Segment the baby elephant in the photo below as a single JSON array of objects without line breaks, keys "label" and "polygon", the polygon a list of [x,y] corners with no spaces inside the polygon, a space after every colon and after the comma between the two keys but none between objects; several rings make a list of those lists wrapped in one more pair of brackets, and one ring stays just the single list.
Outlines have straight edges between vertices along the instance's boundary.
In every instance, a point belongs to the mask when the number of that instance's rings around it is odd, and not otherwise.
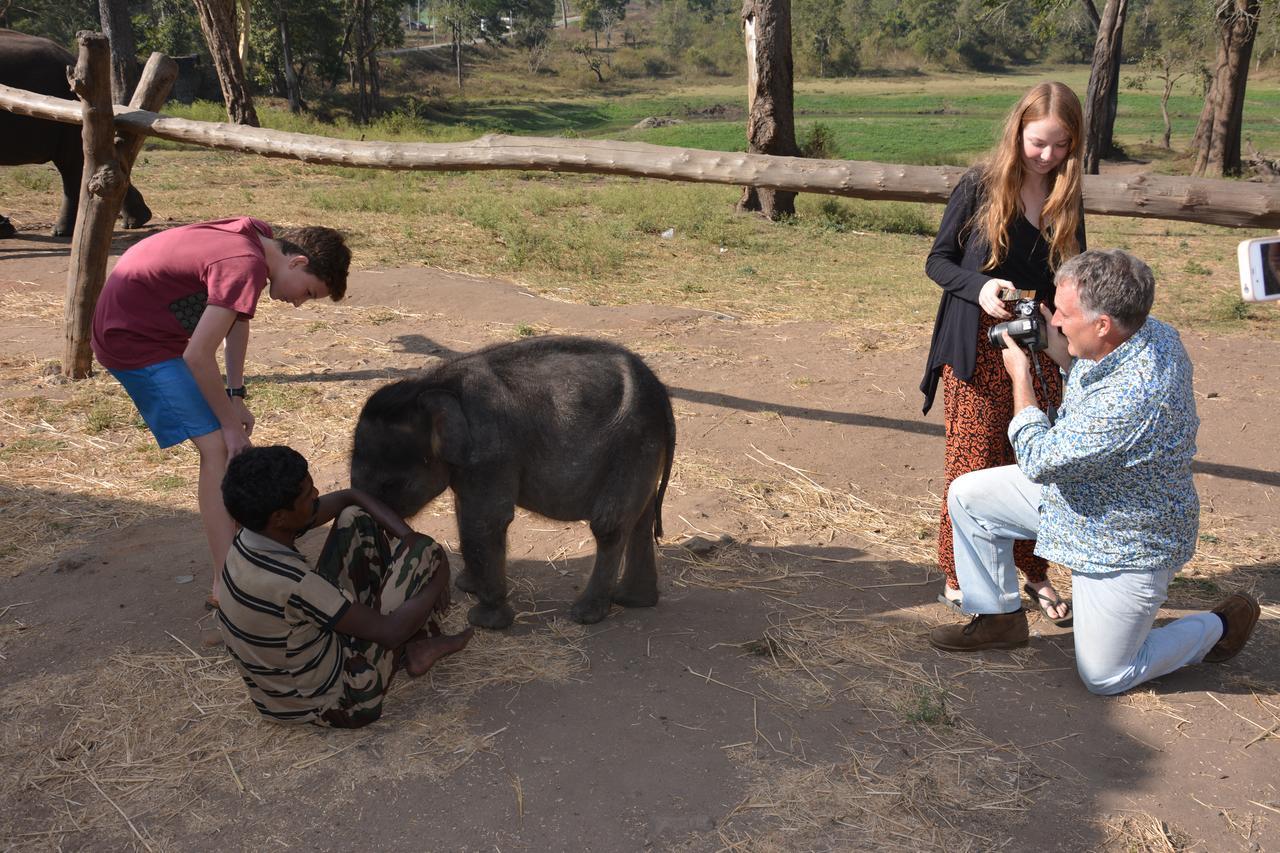
[{"label": "baby elephant", "polygon": [[351,467],[352,486],[376,495],[404,517],[413,516],[447,487],[454,489],[464,570],[458,575],[457,587],[479,598],[467,615],[471,624],[494,629],[508,627],[515,615],[507,600],[505,570],[507,530],[517,505],[556,520],[587,520],[596,542],[596,558],[589,584],[570,610],[573,620],[590,625],[606,617],[612,602],[628,607],[655,606],[658,596],[654,540],[662,535],[661,504],[670,477],[675,443],[675,422],[667,390],[638,356],[617,345],[584,338],[549,336],[496,345],[452,358],[418,376],[380,388],[367,400],[356,425]]}]

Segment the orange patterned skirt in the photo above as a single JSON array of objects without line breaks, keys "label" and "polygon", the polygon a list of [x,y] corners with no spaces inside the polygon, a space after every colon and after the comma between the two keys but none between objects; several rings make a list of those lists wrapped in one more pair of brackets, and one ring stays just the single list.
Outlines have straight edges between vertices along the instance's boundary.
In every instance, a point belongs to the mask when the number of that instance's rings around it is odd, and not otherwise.
[{"label": "orange patterned skirt", "polygon": [[[938,540],[938,562],[950,588],[957,588],[951,523],[947,507],[947,496],[951,482],[964,473],[1016,463],[1015,457],[1007,436],[1007,429],[1013,415],[1012,383],[1005,369],[1001,355],[987,340],[987,330],[998,321],[982,312],[974,373],[968,383],[956,378],[950,366],[943,366],[942,378],[946,443],[945,450],[944,483]],[[1058,406],[1062,396],[1061,374],[1049,356],[1039,352],[1046,387],[1042,388],[1038,378],[1035,382],[1037,401],[1043,410],[1049,401]],[[1015,562],[1030,582],[1039,583],[1046,579],[1047,561],[1034,555],[1035,541],[1017,541],[1014,548]]]}]

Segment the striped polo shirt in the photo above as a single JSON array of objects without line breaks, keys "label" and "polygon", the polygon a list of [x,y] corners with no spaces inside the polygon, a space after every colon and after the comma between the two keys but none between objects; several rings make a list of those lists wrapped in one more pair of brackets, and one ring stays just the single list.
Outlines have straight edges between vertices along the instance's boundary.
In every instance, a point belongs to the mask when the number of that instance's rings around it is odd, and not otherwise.
[{"label": "striped polo shirt", "polygon": [[333,705],[342,694],[343,639],[333,629],[351,603],[350,596],[313,571],[299,551],[244,528],[236,536],[224,565],[219,624],[226,648],[237,663],[254,705],[262,715],[282,722],[308,722]]}]

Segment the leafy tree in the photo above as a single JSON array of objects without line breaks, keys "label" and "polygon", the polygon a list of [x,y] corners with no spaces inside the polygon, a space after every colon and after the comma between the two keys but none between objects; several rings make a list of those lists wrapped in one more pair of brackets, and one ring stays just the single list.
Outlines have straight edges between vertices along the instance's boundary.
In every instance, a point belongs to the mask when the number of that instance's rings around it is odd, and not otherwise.
[{"label": "leafy tree", "polygon": [[205,49],[194,5],[188,0],[152,0],[134,7],[133,26],[139,52],[148,55],[155,50],[170,56],[183,56],[201,52]]},{"label": "leafy tree", "polygon": [[1167,106],[1174,86],[1183,77],[1208,74],[1201,57],[1207,36],[1205,29],[1206,17],[1198,0],[1156,0],[1147,5],[1133,21],[1135,41],[1143,46],[1137,74],[1125,82],[1129,88],[1142,90],[1152,78],[1161,84],[1161,109],[1164,126],[1162,145],[1167,150],[1171,147],[1171,122]]},{"label": "leafy tree", "polygon": [[606,33],[606,46],[611,45],[611,34],[615,26],[625,18],[628,0],[580,0],[577,4],[581,17],[580,24],[583,31],[594,33],[595,47],[599,49],[599,37],[601,32]]},{"label": "leafy tree", "polygon": [[0,3],[0,26],[48,38],[74,52],[76,33],[81,30],[96,30],[99,25],[98,0],[21,0],[21,2]]},{"label": "leafy tree", "polygon": [[450,34],[459,91],[463,90],[463,46],[476,38],[483,36],[489,38],[500,37],[503,29],[500,17],[503,6],[499,0],[435,0],[434,9],[438,21],[444,25]]},{"label": "leafy tree", "polygon": [[844,10],[844,0],[796,0],[793,4],[793,27],[796,53],[803,67],[813,69],[819,77],[850,75],[858,70],[858,54],[856,45],[849,39],[842,18]]},{"label": "leafy tree", "polygon": [[571,48],[572,52],[582,58],[588,69],[594,73],[600,83],[605,82],[601,68],[608,66],[608,58],[591,45],[585,43],[575,45]]},{"label": "leafy tree", "polygon": [[255,0],[254,19],[257,23],[251,33],[252,54],[255,58],[254,77],[257,84],[289,99],[290,109],[296,112],[305,108],[304,89],[311,80],[332,86],[342,77],[345,69],[342,52],[344,37],[343,18],[340,0]]},{"label": "leafy tree", "polygon": [[526,52],[529,71],[535,74],[545,59],[550,39],[550,31],[554,27],[557,9],[555,0],[515,0],[511,4],[511,40],[514,45]]}]

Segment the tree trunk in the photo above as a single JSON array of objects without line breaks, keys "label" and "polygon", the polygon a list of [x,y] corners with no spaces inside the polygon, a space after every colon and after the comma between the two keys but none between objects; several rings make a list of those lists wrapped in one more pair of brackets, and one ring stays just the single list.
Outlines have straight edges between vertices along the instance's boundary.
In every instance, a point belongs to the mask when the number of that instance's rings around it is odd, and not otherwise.
[{"label": "tree trunk", "polygon": [[1161,99],[1161,109],[1164,128],[1162,140],[1163,148],[1167,150],[1171,149],[1171,121],[1168,109],[1168,104],[1174,84],[1178,78],[1173,76],[1171,67],[1166,62],[1163,89]]},{"label": "tree trunk", "polygon": [[1097,174],[1100,160],[1104,153],[1110,153],[1117,92],[1119,58],[1127,0],[1108,0],[1099,21],[1084,109],[1085,132],[1084,149],[1084,169],[1087,174]]},{"label": "tree trunk", "polygon": [[253,104],[246,77],[237,49],[237,32],[235,18],[235,0],[193,0],[199,14],[201,28],[215,66],[230,120],[235,123],[258,127],[259,123]]},{"label": "tree trunk", "polygon": [[1221,0],[1217,8],[1218,48],[1214,74],[1193,142],[1197,155],[1193,174],[1209,177],[1241,174],[1240,141],[1244,99],[1250,60],[1260,12],[1260,0]]},{"label": "tree trunk", "polygon": [[1110,83],[1106,100],[1106,113],[1103,126],[1105,131],[1101,138],[1100,159],[1115,156],[1119,150],[1114,141],[1114,128],[1118,103],[1118,94],[1120,73],[1123,56],[1123,35],[1125,23],[1125,13],[1122,11],[1115,33],[1114,41],[1116,48],[1113,53]]},{"label": "tree trunk", "polygon": [[291,42],[287,12],[282,7],[279,12],[278,25],[281,40],[282,62],[290,111],[296,114],[302,111],[302,102],[298,75],[293,63]]},{"label": "tree trunk", "polygon": [[453,22],[451,25],[451,32],[453,43],[453,49],[456,73],[456,80],[459,92],[463,91],[463,70],[462,47],[462,27],[460,22]]},{"label": "tree trunk", "polygon": [[[751,153],[799,157],[799,150],[795,140],[793,109],[793,65],[791,43],[790,0],[745,0],[741,15],[743,21],[748,70],[748,104],[747,137]],[[795,193],[747,185],[737,205],[738,211],[757,211],[771,220],[795,214]]]},{"label": "tree trunk", "polygon": [[366,23],[367,0],[354,0],[352,7],[351,78],[356,97],[356,112],[355,117],[358,124],[367,124],[372,118],[368,100],[368,83],[366,69],[365,56],[368,51],[368,30]]},{"label": "tree trunk", "polygon": [[[68,81],[80,100],[84,164],[77,218],[71,246],[64,320],[65,345],[62,372],[70,378],[86,378],[91,374],[92,354],[90,345],[92,318],[105,278],[115,221],[128,188],[131,168],[145,138],[139,133],[123,132],[117,142],[110,91],[111,81],[110,47],[105,35],[83,32],[78,34],[80,48],[77,64],[68,74]],[[163,104],[177,76],[176,63],[156,52],[148,63],[130,105],[137,109],[156,110]]]},{"label": "tree trunk", "polygon": [[127,104],[137,79],[136,45],[133,33],[126,0],[99,0],[99,10],[102,29],[110,44],[111,64],[111,94],[114,103]]},{"label": "tree trunk", "polygon": [[563,28],[567,31],[569,25],[567,4],[568,0],[561,0],[561,4],[563,23]]},{"label": "tree trunk", "polygon": [[239,13],[238,20],[238,38],[237,51],[242,67],[247,67],[250,53],[250,37],[252,0],[238,0]]}]

